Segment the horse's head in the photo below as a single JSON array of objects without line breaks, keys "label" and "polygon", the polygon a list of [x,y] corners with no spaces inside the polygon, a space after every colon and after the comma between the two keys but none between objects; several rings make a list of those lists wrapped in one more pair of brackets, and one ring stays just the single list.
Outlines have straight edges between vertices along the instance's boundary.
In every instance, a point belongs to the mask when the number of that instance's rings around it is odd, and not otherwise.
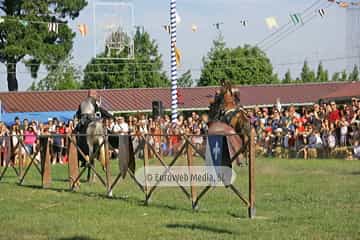
[{"label": "horse's head", "polygon": [[215,96],[215,97],[214,101],[211,102],[209,108],[209,117],[210,121],[218,120],[220,119],[222,106],[223,100],[221,96],[217,93]]}]

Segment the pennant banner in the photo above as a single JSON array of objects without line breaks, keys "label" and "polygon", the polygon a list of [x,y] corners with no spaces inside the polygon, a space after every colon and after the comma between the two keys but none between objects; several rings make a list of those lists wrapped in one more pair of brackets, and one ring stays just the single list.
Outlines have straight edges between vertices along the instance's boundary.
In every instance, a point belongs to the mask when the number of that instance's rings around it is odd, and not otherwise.
[{"label": "pennant banner", "polygon": [[79,24],[78,27],[79,31],[81,35],[82,37],[83,35],[83,37],[87,35],[88,32],[88,28],[86,24]]},{"label": "pennant banner", "polygon": [[302,14],[297,13],[295,14],[290,14],[290,18],[294,25],[296,25],[300,23],[304,24],[303,23],[303,21],[301,15]]},{"label": "pennant banner", "polygon": [[325,10],[323,9],[319,9],[318,12],[321,17],[324,17],[325,13]]}]

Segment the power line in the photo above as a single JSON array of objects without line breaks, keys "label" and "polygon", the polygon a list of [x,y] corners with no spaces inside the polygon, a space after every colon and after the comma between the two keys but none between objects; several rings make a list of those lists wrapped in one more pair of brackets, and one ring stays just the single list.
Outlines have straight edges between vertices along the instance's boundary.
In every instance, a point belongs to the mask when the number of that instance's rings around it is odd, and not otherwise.
[{"label": "power line", "polygon": [[[346,60],[354,58],[359,58],[360,56],[337,56],[339,57],[324,58],[316,60],[310,60],[298,61],[295,62],[277,63],[271,65],[276,66],[282,66],[299,65],[303,64],[306,61],[309,63],[314,62],[334,62]],[[154,73],[165,72],[163,71],[145,70],[137,69],[133,69],[135,70],[119,71],[84,71],[84,74],[112,74],[131,73]],[[213,67],[212,69],[216,70],[221,69],[239,69],[239,66],[233,63],[231,64],[226,64],[226,66]],[[202,68],[189,68],[183,70],[184,72],[188,70],[195,71],[200,71],[204,69]],[[30,72],[28,71],[18,71],[15,73],[24,73],[28,74]],[[5,71],[0,71],[0,74],[4,74],[9,73]],[[41,71],[37,73],[43,73],[45,74],[49,72],[45,72]],[[15,72],[8,72],[14,74]]]}]

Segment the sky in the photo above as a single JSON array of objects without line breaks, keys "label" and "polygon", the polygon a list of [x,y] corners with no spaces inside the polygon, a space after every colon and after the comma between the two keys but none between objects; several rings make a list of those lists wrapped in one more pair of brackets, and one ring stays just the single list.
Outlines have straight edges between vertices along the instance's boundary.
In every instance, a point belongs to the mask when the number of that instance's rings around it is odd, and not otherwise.
[{"label": "sky", "polygon": [[[275,38],[273,42],[277,40],[275,33],[277,29],[269,30],[264,22],[266,17],[275,17],[280,27],[288,23],[290,13],[300,13],[314,3],[312,10],[303,15],[305,25],[287,25],[289,31],[299,28],[290,34],[278,35],[285,37],[269,49],[264,49],[274,66],[274,70],[281,78],[289,68],[293,77],[299,76],[304,59],[308,60],[311,67],[315,68],[321,59],[330,73],[342,70],[347,67],[346,59],[329,61],[329,59],[342,58],[348,54],[359,55],[353,52],[349,54],[346,50],[346,46],[347,10],[330,3],[326,0],[280,0],[274,1],[262,0],[177,0],[177,10],[182,20],[177,27],[177,45],[182,54],[182,62],[179,71],[179,75],[190,69],[194,79],[199,77],[203,58],[211,48],[213,40],[217,38],[219,31],[212,25],[217,22],[222,22],[221,31],[227,47],[235,47],[247,44],[254,45],[272,34]],[[170,40],[168,35],[161,27],[169,22],[169,14],[170,0],[133,0],[128,2],[133,4],[134,14],[134,25],[143,27],[157,43],[159,51],[162,55],[165,71],[169,72],[170,58]],[[84,68],[94,55],[94,40],[97,35],[94,31],[93,17],[95,0],[88,0],[88,6],[83,10],[78,18],[68,23],[76,33],[72,54],[74,63]],[[27,90],[33,80],[22,64],[18,64],[19,91]],[[0,66],[0,91],[7,91],[5,67]],[[89,32],[85,38],[78,33],[77,27],[81,23],[88,24]],[[96,15],[96,20],[109,17],[110,12],[97,10]],[[321,17],[315,11],[321,8],[325,8],[325,16]],[[192,23],[199,27],[195,33],[191,31]],[[96,0],[97,3],[102,2],[120,2],[115,0]],[[241,19],[247,21],[247,26],[243,27],[240,23]],[[44,77],[44,69],[37,79]]]}]

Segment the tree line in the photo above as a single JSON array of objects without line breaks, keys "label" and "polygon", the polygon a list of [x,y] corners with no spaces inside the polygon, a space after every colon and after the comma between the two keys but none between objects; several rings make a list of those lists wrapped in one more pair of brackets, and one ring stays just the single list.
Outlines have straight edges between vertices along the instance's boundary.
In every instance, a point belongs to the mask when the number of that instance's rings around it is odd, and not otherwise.
[{"label": "tree line", "polygon": [[[8,91],[18,91],[18,80],[16,74],[16,67],[18,63],[24,63],[34,80],[29,90],[58,90],[88,88],[102,89],[119,88],[133,88],[166,87],[170,86],[170,80],[163,68],[162,56],[159,52],[157,42],[142,28],[137,28],[134,38],[134,59],[126,60],[102,59],[92,58],[83,71],[73,64],[71,53],[75,34],[68,25],[68,20],[77,18],[87,4],[87,0],[73,0],[69,1],[57,0],[48,1],[44,0],[30,1],[26,0],[0,0],[0,9],[3,13],[4,22],[0,23],[0,62],[6,65]],[[359,70],[357,65],[350,74],[345,71],[335,73],[330,77],[328,71],[324,69],[323,64],[319,64],[316,72],[310,68],[308,62],[305,61],[299,77],[293,78],[289,69],[283,78],[274,73],[272,64],[265,52],[255,46],[247,45],[231,48],[227,47],[223,38],[220,34],[213,42],[212,47],[202,60],[202,67],[199,79],[193,79],[190,69],[178,78],[178,85],[184,87],[218,85],[221,79],[231,80],[233,84],[248,85],[263,84],[300,83],[336,81],[359,81]],[[18,19],[35,22],[56,22],[62,24],[57,34],[48,30],[48,26],[44,24],[26,24]],[[45,78],[38,80],[38,72],[41,66],[45,67],[47,74]],[[112,35],[119,36],[126,33],[120,32]],[[105,48],[102,57],[109,54]],[[125,50],[119,54],[126,55]],[[129,36],[124,36],[125,40]]]}]

